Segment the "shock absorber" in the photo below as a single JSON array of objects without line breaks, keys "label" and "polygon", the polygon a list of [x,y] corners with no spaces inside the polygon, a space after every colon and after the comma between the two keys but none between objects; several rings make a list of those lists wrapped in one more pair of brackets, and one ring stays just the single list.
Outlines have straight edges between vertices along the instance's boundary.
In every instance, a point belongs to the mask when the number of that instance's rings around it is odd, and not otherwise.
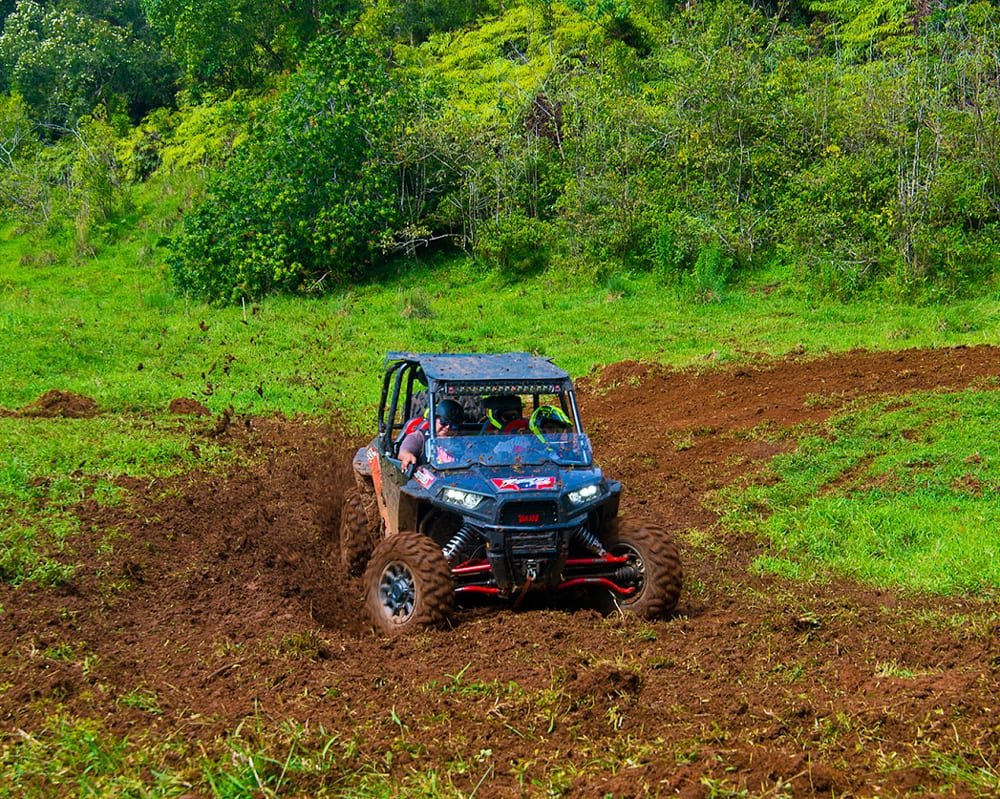
[{"label": "shock absorber", "polygon": [[574,539],[587,549],[594,553],[599,557],[604,557],[607,553],[597,536],[588,529],[585,525],[581,525],[574,533]]},{"label": "shock absorber", "polygon": [[478,529],[472,525],[468,524],[463,524],[442,550],[445,559],[451,564],[453,560],[462,549],[474,541],[479,534]]}]

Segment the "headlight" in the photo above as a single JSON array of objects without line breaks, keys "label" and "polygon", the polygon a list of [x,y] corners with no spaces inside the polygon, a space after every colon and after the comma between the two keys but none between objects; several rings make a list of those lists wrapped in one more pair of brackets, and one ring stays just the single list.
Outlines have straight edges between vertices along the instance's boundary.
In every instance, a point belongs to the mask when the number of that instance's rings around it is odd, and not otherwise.
[{"label": "headlight", "polygon": [[446,488],[442,493],[442,499],[446,502],[471,510],[479,506],[485,498],[485,496],[452,488]]},{"label": "headlight", "polygon": [[569,493],[568,497],[571,503],[578,505],[582,504],[596,496],[599,492],[599,486],[596,484],[592,484],[575,491]]}]

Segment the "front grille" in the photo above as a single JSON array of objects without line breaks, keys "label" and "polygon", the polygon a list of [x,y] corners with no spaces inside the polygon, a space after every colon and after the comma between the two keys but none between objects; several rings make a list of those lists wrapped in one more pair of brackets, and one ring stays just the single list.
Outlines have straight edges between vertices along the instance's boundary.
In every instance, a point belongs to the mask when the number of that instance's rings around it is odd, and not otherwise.
[{"label": "front grille", "polygon": [[500,524],[506,526],[540,526],[556,524],[558,520],[558,508],[557,503],[550,501],[530,501],[526,502],[508,502],[502,508],[500,514]]},{"label": "front grille", "polygon": [[560,535],[558,531],[542,533],[534,533],[512,532],[509,536],[510,555],[515,557],[520,556],[537,557],[558,555],[560,547]]}]

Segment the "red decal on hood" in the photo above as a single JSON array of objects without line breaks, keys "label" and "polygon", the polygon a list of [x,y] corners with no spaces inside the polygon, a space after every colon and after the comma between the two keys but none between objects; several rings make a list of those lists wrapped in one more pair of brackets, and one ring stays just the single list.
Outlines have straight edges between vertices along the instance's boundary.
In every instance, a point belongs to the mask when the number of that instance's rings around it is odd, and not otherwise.
[{"label": "red decal on hood", "polygon": [[547,477],[524,477],[492,478],[491,481],[498,491],[507,491],[512,492],[546,490],[553,490],[556,486],[556,478],[552,476]]}]

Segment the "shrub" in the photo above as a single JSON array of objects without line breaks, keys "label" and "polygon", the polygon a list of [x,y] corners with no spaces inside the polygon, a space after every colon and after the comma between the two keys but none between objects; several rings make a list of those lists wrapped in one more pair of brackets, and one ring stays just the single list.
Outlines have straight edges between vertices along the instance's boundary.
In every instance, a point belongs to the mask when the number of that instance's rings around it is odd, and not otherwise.
[{"label": "shrub", "polygon": [[776,224],[785,257],[803,266],[803,279],[825,292],[846,298],[870,285],[876,277],[883,276],[896,259],[892,246],[890,208],[894,200],[893,152],[886,147],[873,145],[853,153],[843,152],[838,146],[830,146],[818,161],[800,170],[795,176],[777,211]]},{"label": "shrub", "polygon": [[395,217],[395,187],[392,170],[380,158],[389,147],[396,120],[396,103],[384,60],[359,40],[328,34],[313,42],[303,68],[293,76],[276,100],[273,114],[266,116],[225,168],[210,181],[206,199],[187,218],[184,231],[172,244],[171,271],[177,288],[212,300],[233,301],[278,290],[308,290],[325,284],[326,277],[342,278],[359,273],[374,256],[386,229],[391,227]]},{"label": "shrub", "polygon": [[676,210],[665,215],[657,228],[652,246],[652,263],[654,273],[661,282],[668,284],[678,282],[685,268],[692,260],[692,254],[697,248],[691,232],[691,226],[684,224],[682,214]]},{"label": "shrub", "polygon": [[552,234],[551,226],[545,221],[525,216],[522,212],[515,212],[486,222],[479,228],[475,245],[475,255],[510,276],[520,276],[540,271],[547,263]]},{"label": "shrub", "polygon": [[729,273],[732,266],[732,260],[725,255],[722,248],[719,244],[712,244],[702,249],[697,258],[691,274],[691,285],[696,298],[703,302],[719,302],[722,298],[723,292],[729,278]]}]

